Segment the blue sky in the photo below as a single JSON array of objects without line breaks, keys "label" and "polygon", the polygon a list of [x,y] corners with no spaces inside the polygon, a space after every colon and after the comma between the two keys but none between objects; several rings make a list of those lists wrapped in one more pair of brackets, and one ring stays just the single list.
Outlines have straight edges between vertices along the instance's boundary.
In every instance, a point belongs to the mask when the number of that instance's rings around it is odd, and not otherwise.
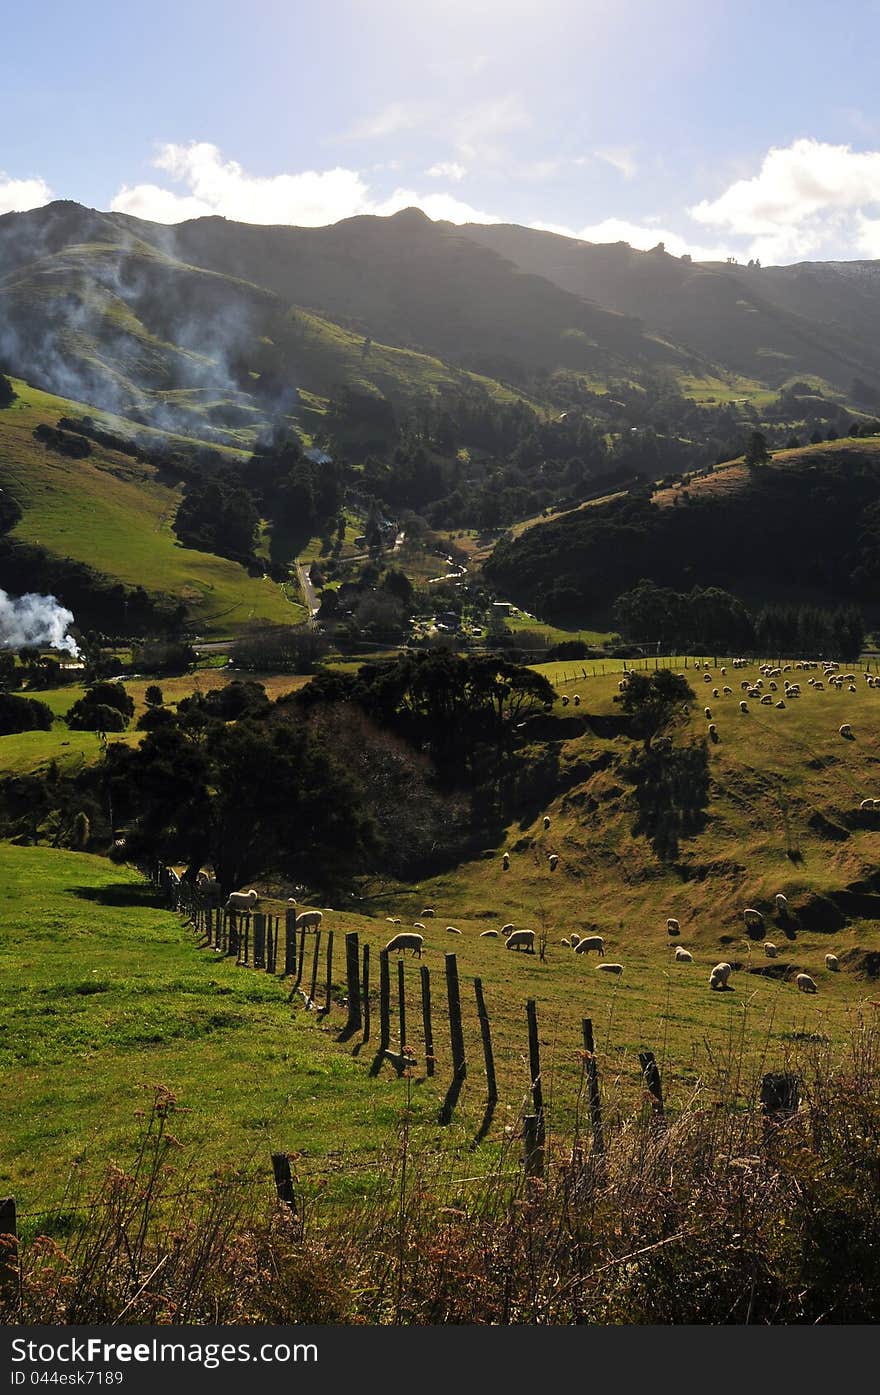
[{"label": "blue sky", "polygon": [[149,7],[85,0],[75,6],[46,0],[38,7],[18,6],[4,14],[0,116],[0,211],[35,206],[56,196],[169,222],[213,212],[248,221],[322,224],[361,212],[385,213],[414,202],[436,217],[533,223],[597,240],[624,240],[702,255],[760,256],[763,262],[880,255],[880,104],[876,99],[880,0],[739,0],[541,0],[253,0],[249,6],[224,0],[153,0]]}]

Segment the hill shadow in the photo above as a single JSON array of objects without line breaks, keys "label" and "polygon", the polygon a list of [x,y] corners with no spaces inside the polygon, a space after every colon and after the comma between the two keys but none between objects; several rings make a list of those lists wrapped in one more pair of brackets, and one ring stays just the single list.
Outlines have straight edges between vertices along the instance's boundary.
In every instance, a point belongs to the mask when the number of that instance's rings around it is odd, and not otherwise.
[{"label": "hill shadow", "polygon": [[76,897],[102,905],[114,907],[162,907],[165,903],[162,895],[153,885],[145,884],[114,883],[103,887],[79,886],[72,886],[66,889]]},{"label": "hill shadow", "polygon": [[674,861],[678,855],[680,838],[696,836],[706,825],[709,796],[709,767],[707,746],[704,741],[667,751],[650,749],[629,762],[622,770],[624,777],[633,784],[637,811],[632,828],[633,835],[643,835],[649,840],[656,855],[663,861]]}]

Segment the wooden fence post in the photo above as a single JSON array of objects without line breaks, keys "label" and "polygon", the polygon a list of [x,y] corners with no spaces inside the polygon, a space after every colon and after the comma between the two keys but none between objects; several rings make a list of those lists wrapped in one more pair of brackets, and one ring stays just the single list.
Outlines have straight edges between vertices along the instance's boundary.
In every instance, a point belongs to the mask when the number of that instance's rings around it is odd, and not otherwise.
[{"label": "wooden fence post", "polygon": [[325,1005],[324,1012],[329,1013],[331,1009],[333,945],[334,941],[334,933],[332,929],[328,931],[326,958],[326,982]]},{"label": "wooden fence post", "polygon": [[362,995],[363,1017],[363,1041],[367,1042],[370,1037],[370,1004],[369,991],[370,969],[370,946],[365,942],[362,953]]},{"label": "wooden fence post", "polygon": [[544,1158],[543,1127],[541,1115],[536,1114],[525,1115],[523,1122],[524,1154],[524,1170],[527,1178],[539,1178],[544,1176]]},{"label": "wooden fence post", "polygon": [[238,962],[246,966],[248,966],[250,942],[251,912],[245,911],[242,918],[244,923],[243,934],[239,932],[239,957]]},{"label": "wooden fence post", "polygon": [[446,980],[454,1081],[463,1081],[467,1075],[456,953],[446,951],[445,958]]},{"label": "wooden fence post", "polygon": [[349,932],[345,935],[348,1012],[346,1031],[353,1032],[359,1030],[362,1022],[360,997],[359,964],[359,937],[357,932]]},{"label": "wooden fence post", "polygon": [[[19,1281],[17,1244],[8,1243],[9,1247],[0,1248],[0,1293],[14,1290]],[[16,1203],[14,1197],[0,1198],[0,1236],[13,1237],[17,1243],[17,1224]]]},{"label": "wooden fence post", "polygon": [[286,1204],[295,1215],[296,1209],[295,1197],[289,1159],[286,1153],[272,1153],[272,1161],[277,1199],[281,1202]]},{"label": "wooden fence post", "polygon": [[291,907],[285,912],[285,961],[284,972],[285,976],[295,974],[297,966],[296,945],[296,909]]},{"label": "wooden fence post", "polygon": [[786,1073],[766,1073],[762,1079],[760,1094],[762,1113],[762,1134],[765,1145],[772,1140],[778,1127],[796,1114],[799,1106],[801,1080],[796,1074]]},{"label": "wooden fence post", "polygon": [[543,1146],[545,1135],[544,1107],[543,1103],[537,1018],[535,1000],[529,998],[526,1005],[527,1014],[530,1073],[530,1085],[535,1116],[538,1121],[538,1141]]},{"label": "wooden fence post", "polygon": [[474,986],[477,1008],[481,1031],[487,1082],[487,1096],[489,1104],[497,1102],[498,1095],[491,1036],[490,1022],[485,1003],[481,980],[478,976],[474,981]]},{"label": "wooden fence post", "polygon": [[255,912],[253,916],[253,965],[255,969],[264,968],[266,963],[266,954],[267,916],[261,912]]},{"label": "wooden fence post", "polygon": [[653,1115],[658,1120],[662,1120],[665,1114],[660,1073],[653,1052],[648,1051],[639,1053],[639,1059],[645,1086],[651,1098]]},{"label": "wooden fence post", "polygon": [[299,988],[304,971],[306,931],[305,927],[301,927],[300,934],[298,959],[296,977],[292,991],[294,992]]},{"label": "wooden fence post", "polygon": [[398,1003],[399,1025],[399,1051],[401,1056],[405,1054],[406,1042],[406,1011],[404,965],[403,959],[401,956],[398,960]]},{"label": "wooden fence post", "polygon": [[420,965],[420,970],[422,1013],[425,1047],[426,1073],[429,1077],[434,1075],[435,1063],[432,1027],[431,1010],[430,971],[427,965]]},{"label": "wooden fence post", "polygon": [[604,1138],[597,1066],[595,1054],[592,1020],[584,1017],[582,1024],[584,1047],[584,1057],[593,1140],[593,1152],[600,1155],[604,1153]]},{"label": "wooden fence post", "polygon": [[379,1049],[380,1053],[387,1051],[390,1040],[390,980],[388,954],[387,950],[381,950],[380,955],[380,1042]]},{"label": "wooden fence post", "polygon": [[319,954],[321,935],[321,931],[319,927],[315,932],[315,941],[311,983],[309,997],[309,1005],[313,1006],[315,1002],[316,986],[317,982],[319,959]]},{"label": "wooden fence post", "polygon": [[238,962],[239,948],[239,932],[237,914],[234,910],[224,911],[224,920],[226,931],[227,954],[235,957]]}]

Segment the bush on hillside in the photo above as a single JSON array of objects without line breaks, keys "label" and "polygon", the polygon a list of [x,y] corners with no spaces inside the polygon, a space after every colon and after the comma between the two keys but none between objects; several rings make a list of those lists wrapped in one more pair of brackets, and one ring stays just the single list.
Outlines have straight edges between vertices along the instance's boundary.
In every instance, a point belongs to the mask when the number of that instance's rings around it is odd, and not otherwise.
[{"label": "bush on hillside", "polygon": [[50,730],[53,720],[53,714],[48,705],[37,700],[17,697],[5,692],[0,692],[0,736],[32,730]]}]

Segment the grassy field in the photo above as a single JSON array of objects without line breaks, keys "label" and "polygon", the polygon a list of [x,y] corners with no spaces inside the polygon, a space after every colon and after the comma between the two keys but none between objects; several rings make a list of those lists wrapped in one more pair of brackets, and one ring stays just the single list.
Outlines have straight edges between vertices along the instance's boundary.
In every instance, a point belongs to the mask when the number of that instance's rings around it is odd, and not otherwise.
[{"label": "grassy field", "polygon": [[276,584],[267,578],[251,577],[238,563],[181,546],[170,528],[181,492],[160,482],[154,468],[96,445],[90,457],[79,461],[45,449],[31,434],[39,423],[55,424],[61,415],[81,413],[82,405],[51,396],[15,381],[18,400],[0,415],[0,478],[24,511],[11,536],[39,546],[55,556],[71,558],[129,586],[142,585],[148,591],[177,597],[186,601],[192,623],[203,635],[235,633],[254,621],[295,623],[305,617],[304,607],[289,602]]},{"label": "grassy field", "polygon": [[[567,1136],[576,1122],[581,1074],[581,1017],[593,1019],[608,1120],[613,1123],[639,1103],[638,1051],[655,1051],[672,1111],[724,1080],[749,1105],[761,1070],[781,1068],[811,1041],[844,1051],[852,1025],[875,1015],[877,995],[869,954],[878,950],[880,815],[859,815],[859,799],[880,794],[879,696],[857,671],[857,692],[814,691],[799,672],[803,696],[781,710],[752,703],[740,714],[740,674],[687,672],[698,697],[677,742],[704,735],[703,701],[709,701],[721,740],[708,748],[709,802],[674,856],[661,856],[634,826],[633,792],[621,766],[632,745],[613,725],[618,677],[612,660],[601,675],[573,673],[574,665],[539,666],[580,707],[555,707],[555,796],[543,799],[483,855],[421,885],[382,887],[358,909],[325,909],[323,928],[335,930],[334,1008],[326,1019],[288,1002],[285,985],[201,949],[179,919],[156,907],[135,874],[86,855],[38,848],[0,847],[9,892],[0,908],[0,975],[12,1100],[0,1184],[18,1192],[26,1212],[57,1198],[71,1166],[125,1154],[144,1086],[161,1080],[190,1110],[181,1127],[191,1148],[211,1158],[267,1158],[274,1147],[293,1152],[304,1175],[342,1195],[369,1185],[370,1158],[393,1144],[401,1106],[411,1100],[414,1148],[453,1150],[461,1177],[478,1176],[516,1132],[528,1089],[525,999],[536,999],[550,1128]],[[433,976],[437,1077],[425,1079],[417,963],[406,957],[407,1032],[417,1060],[408,1085],[386,1064],[375,1079],[368,1073],[374,1047],[336,1039],[344,1023],[342,935],[355,929],[376,955],[392,930],[387,917],[426,925],[424,959]],[[451,1076],[442,969],[450,948],[458,957],[469,1068],[451,1128],[437,1126],[437,1111]],[[484,1122],[485,1092],[473,977],[481,977],[492,1027],[500,1099],[480,1149],[468,1151]],[[509,922],[547,935],[546,959],[506,951],[503,938],[482,935]],[[576,956],[559,942],[573,931],[604,935],[607,959],[624,965],[620,978],[598,972],[596,955]],[[708,992],[708,970],[722,957],[734,965],[731,993]],[[762,909],[767,929],[757,942],[745,937],[743,907]],[[796,970],[809,971],[819,986],[815,997],[799,993],[791,979]],[[264,909],[281,914],[288,890],[264,886]],[[772,910],[776,891],[787,894],[791,914],[782,921]],[[675,942],[693,952],[694,964],[674,963]],[[763,935],[780,946],[776,961],[764,958]],[[666,917],[681,921],[680,940],[667,937]],[[829,949],[840,957],[840,974],[824,968]],[[717,700],[705,696],[727,681],[734,692]],[[846,719],[856,739],[841,740],[837,728]]]}]

